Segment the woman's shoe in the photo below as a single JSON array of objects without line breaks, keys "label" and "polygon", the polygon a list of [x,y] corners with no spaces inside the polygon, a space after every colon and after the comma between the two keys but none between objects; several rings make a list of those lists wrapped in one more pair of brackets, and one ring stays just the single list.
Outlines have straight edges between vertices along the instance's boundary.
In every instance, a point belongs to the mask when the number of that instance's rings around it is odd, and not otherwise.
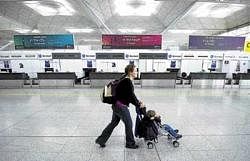
[{"label": "woman's shoe", "polygon": [[95,143],[100,145],[101,148],[103,148],[107,145],[99,143],[98,138],[97,140],[96,138]]}]

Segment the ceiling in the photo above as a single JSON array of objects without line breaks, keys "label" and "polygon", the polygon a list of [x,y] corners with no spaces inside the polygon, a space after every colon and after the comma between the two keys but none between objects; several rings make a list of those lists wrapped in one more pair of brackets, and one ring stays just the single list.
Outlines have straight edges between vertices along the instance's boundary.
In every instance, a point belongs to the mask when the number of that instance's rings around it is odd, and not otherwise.
[{"label": "ceiling", "polygon": [[[188,35],[215,35],[241,27],[250,25],[250,0],[147,0],[158,4],[152,15],[142,16],[141,13],[149,14],[151,9],[153,9],[153,4],[148,8],[139,8],[147,3],[142,0],[128,0],[127,4],[123,4],[124,0],[60,0],[28,0],[29,2],[22,0],[0,0],[0,50],[9,50],[13,49],[13,35],[22,34],[18,29],[26,29],[31,30],[25,34],[37,34],[32,32],[39,30],[40,34],[55,34],[70,33],[65,29],[69,28],[88,29],[94,29],[89,33],[74,33],[75,41],[75,45],[85,45],[89,46],[93,49],[101,49],[101,34],[162,34],[163,38],[163,49],[168,49],[175,46],[185,49],[188,43]],[[24,4],[40,3],[46,7],[59,8],[63,1],[65,1],[74,10],[72,15],[64,15],[64,13],[57,12],[56,15],[45,16]],[[236,4],[244,7],[224,17],[217,17],[211,13],[206,13],[205,9],[196,10],[203,5],[208,5],[204,8],[209,8],[208,4],[212,2],[218,4],[222,4],[224,8],[223,12],[226,13],[228,4]],[[126,5],[133,9],[130,14],[126,16],[122,16],[122,12],[124,8],[118,8]],[[141,29],[141,33],[126,32],[124,33],[118,29]],[[44,14],[49,14],[48,10],[40,7],[41,10],[45,10]],[[216,10],[219,6],[210,6],[211,9]]]}]

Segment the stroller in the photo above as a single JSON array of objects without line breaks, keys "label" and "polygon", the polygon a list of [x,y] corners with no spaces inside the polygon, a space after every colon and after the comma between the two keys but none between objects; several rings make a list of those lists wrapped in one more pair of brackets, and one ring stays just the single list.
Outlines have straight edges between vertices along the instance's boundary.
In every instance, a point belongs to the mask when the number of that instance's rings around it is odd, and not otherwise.
[{"label": "stroller", "polygon": [[153,111],[151,110],[150,110],[146,112],[146,107],[144,108],[136,108],[137,115],[136,119],[135,130],[135,136],[140,138],[144,138],[145,141],[148,148],[148,149],[152,149],[154,147],[155,143],[158,143],[158,137],[161,136],[167,136],[168,141],[172,142],[172,143],[174,147],[178,147],[179,146],[179,142],[177,141],[183,136],[179,134],[178,133],[178,129],[174,129],[170,126],[166,124],[161,124],[161,120],[160,117],[149,117],[148,115],[149,111]]}]

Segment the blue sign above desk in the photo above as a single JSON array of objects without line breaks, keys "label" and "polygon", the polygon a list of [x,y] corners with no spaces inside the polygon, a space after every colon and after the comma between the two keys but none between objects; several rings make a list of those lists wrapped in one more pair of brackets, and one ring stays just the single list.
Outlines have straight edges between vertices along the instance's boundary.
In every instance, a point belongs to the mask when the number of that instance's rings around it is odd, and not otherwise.
[{"label": "blue sign above desk", "polygon": [[221,36],[189,36],[189,49],[193,49],[212,50],[242,50],[244,49],[245,37],[239,37]]},{"label": "blue sign above desk", "polygon": [[57,35],[14,35],[15,50],[16,49],[57,49],[74,49],[74,42],[73,35],[71,34],[59,34]]}]

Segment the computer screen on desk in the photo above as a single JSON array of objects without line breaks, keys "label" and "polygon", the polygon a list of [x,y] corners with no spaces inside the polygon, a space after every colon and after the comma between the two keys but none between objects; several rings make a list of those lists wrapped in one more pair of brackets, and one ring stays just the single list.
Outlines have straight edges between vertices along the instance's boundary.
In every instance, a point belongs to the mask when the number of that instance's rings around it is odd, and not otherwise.
[{"label": "computer screen on desk", "polygon": [[178,72],[179,70],[179,68],[167,68],[167,71],[174,72]]}]

